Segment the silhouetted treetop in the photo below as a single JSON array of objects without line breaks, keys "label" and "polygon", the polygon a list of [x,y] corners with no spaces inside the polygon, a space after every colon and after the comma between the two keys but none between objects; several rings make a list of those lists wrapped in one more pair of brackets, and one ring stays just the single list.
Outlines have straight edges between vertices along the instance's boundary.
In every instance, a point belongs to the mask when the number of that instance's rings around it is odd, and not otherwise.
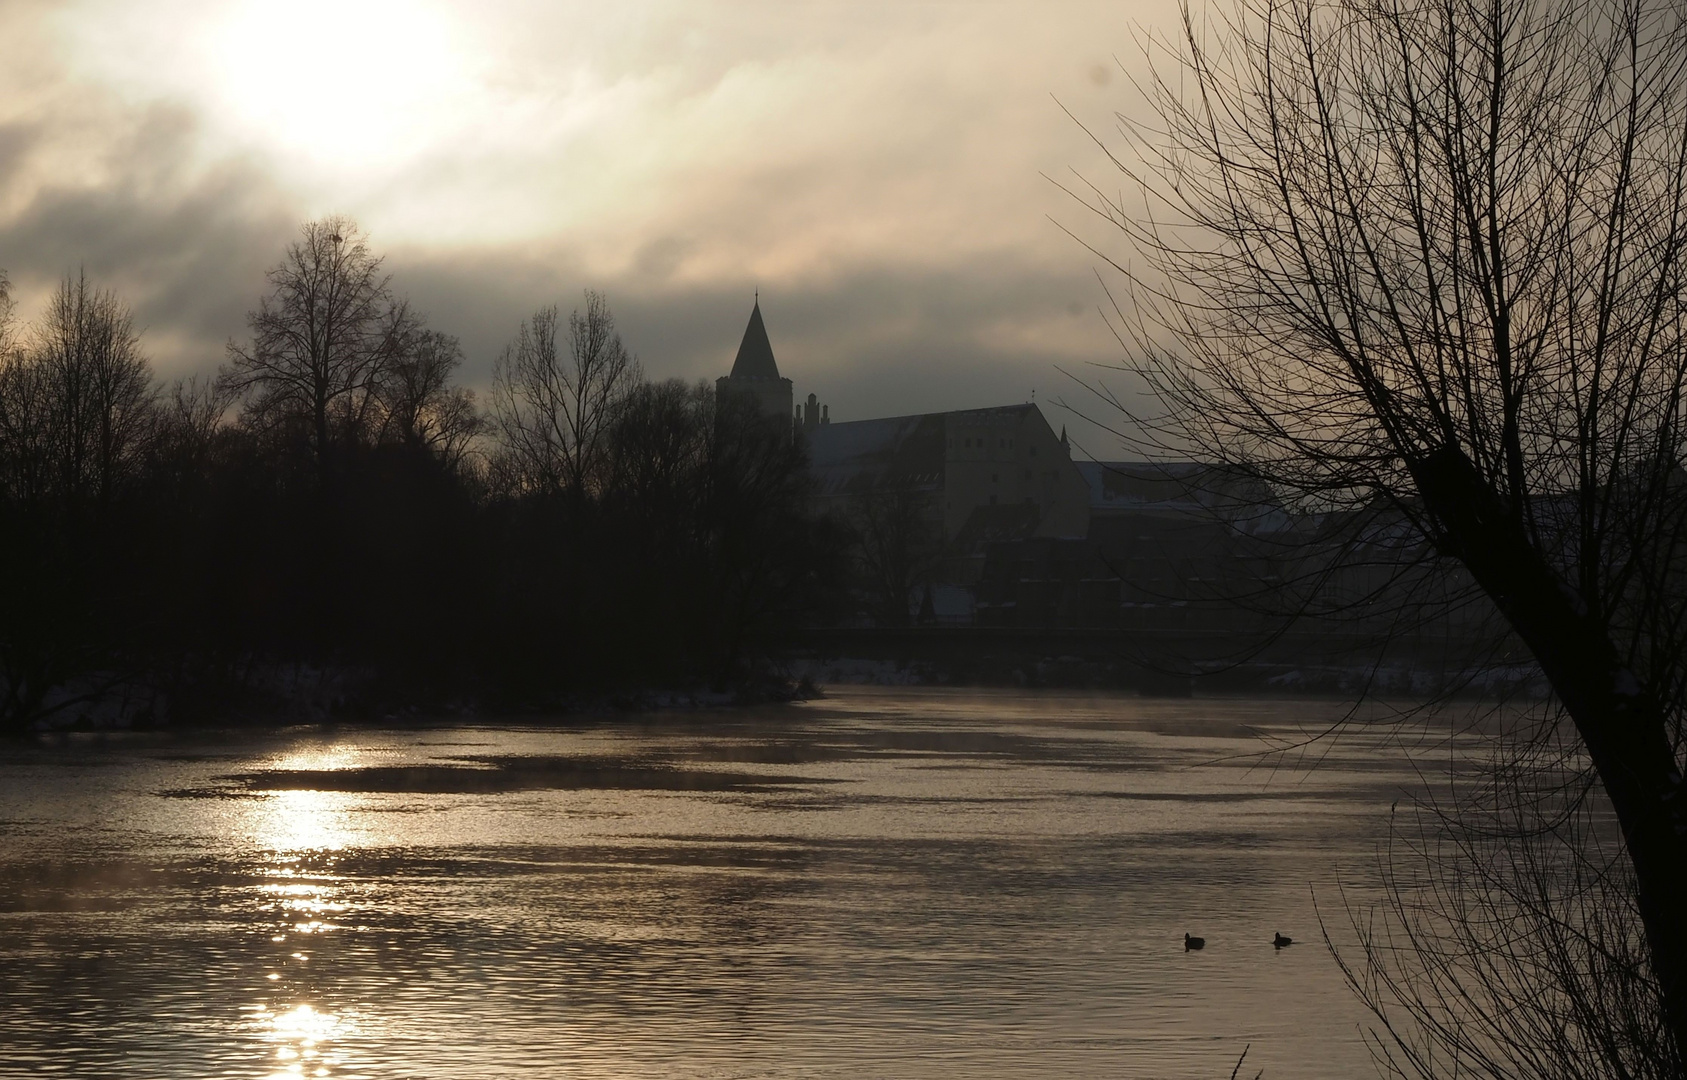
[{"label": "silhouetted treetop", "polygon": [[335,446],[363,439],[378,402],[378,387],[399,346],[415,331],[407,306],[395,301],[380,259],[369,250],[366,236],[347,218],[335,216],[304,224],[300,238],[288,245],[282,261],[266,275],[272,290],[247,317],[252,336],[248,343],[229,342],[224,382],[244,402],[246,420],[259,430],[288,433],[303,439],[319,465],[324,467]]},{"label": "silhouetted treetop", "polygon": [[566,321],[567,340],[559,341],[561,326],[557,307],[542,308],[520,326],[515,340],[504,350],[494,369],[492,413],[501,441],[501,474],[523,491],[566,493],[580,499],[596,492],[607,434],[622,403],[641,378],[638,362],[621,340],[605,295],[587,290],[585,311],[575,310]]}]

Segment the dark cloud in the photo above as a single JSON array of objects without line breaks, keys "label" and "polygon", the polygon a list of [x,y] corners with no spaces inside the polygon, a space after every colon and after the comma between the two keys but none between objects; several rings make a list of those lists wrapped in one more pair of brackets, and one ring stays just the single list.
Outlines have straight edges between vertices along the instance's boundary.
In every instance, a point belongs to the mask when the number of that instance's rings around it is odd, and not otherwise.
[{"label": "dark cloud", "polygon": [[[297,215],[259,169],[233,161],[198,170],[190,165],[194,122],[184,112],[159,108],[137,117],[130,136],[109,151],[109,173],[94,184],[74,175],[55,178],[28,193],[19,209],[0,223],[0,258],[20,295],[42,295],[63,277],[84,270],[101,286],[113,288],[134,307],[157,365],[168,374],[212,368],[221,360],[225,340],[241,331],[245,312],[253,306],[265,271],[297,224]],[[27,171],[30,152],[51,152],[45,140],[34,139],[21,152],[16,171]]]},{"label": "dark cloud", "polygon": [[32,149],[41,137],[41,125],[19,121],[0,124],[0,191],[7,190],[16,179]]}]

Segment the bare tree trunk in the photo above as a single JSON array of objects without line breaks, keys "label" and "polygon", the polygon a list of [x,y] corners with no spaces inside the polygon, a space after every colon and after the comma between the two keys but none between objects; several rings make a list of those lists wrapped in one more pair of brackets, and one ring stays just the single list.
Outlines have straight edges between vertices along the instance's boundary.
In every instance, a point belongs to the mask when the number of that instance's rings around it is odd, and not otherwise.
[{"label": "bare tree trunk", "polygon": [[1441,532],[1436,538],[1445,553],[1463,562],[1529,647],[1577,727],[1620,823],[1638,884],[1638,901],[1678,1058],[1687,1063],[1687,790],[1675,768],[1668,716],[1622,660],[1608,630],[1529,541],[1519,516],[1501,502],[1461,452],[1448,450],[1411,464],[1416,485]]},{"label": "bare tree trunk", "polygon": [[[1149,455],[1195,451],[1261,482],[1289,512],[1360,513],[1377,503],[1472,577],[1528,646],[1583,740],[1621,825],[1676,1062],[1687,1062],[1687,675],[1687,430],[1687,10],[1669,0],[1236,0],[1209,19],[1187,7],[1171,67],[1146,83],[1155,124],[1128,128],[1137,153],[1111,158],[1144,198],[1140,208],[1091,185],[1074,196],[1130,242],[1146,270],[1108,259],[1133,285],[1114,325],[1133,353],[1124,367],[1159,406],[1151,416],[1120,407]],[[1628,1076],[1622,1061],[1610,1060],[1607,1075]]]}]

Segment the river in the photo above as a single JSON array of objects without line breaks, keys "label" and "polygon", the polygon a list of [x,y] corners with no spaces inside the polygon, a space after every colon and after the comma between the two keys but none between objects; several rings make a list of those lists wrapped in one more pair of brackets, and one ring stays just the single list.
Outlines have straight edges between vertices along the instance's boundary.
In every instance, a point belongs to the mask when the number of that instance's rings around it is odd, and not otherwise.
[{"label": "river", "polygon": [[[3,750],[0,773],[0,1075],[96,1077],[895,1077],[1225,1077],[1250,1044],[1245,1075],[1305,1079],[1371,1075],[1360,1010],[1321,937],[1313,897],[1334,928],[1347,926],[1336,882],[1368,896],[1390,805],[1421,781],[1387,734],[1357,729],[1285,757],[1261,757],[1269,746],[1320,730],[1343,713],[1338,702],[1151,699],[1058,692],[836,688],[825,699],[795,706],[572,718],[552,724],[461,724],[67,736]],[[1205,936],[1205,950],[1185,952],[1184,932]]]}]

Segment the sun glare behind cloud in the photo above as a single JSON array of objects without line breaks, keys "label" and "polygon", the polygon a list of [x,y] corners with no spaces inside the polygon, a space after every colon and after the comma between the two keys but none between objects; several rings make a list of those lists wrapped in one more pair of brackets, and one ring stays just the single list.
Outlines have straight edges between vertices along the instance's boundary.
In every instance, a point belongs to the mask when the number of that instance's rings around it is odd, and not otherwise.
[{"label": "sun glare behind cloud", "polygon": [[430,5],[392,0],[299,0],[286,4],[249,0],[209,23],[201,44],[217,87],[216,106],[243,136],[284,155],[305,157],[312,167],[356,172],[394,167],[428,150],[456,128],[461,104],[474,90],[468,63],[456,44],[459,36],[446,13]]}]

